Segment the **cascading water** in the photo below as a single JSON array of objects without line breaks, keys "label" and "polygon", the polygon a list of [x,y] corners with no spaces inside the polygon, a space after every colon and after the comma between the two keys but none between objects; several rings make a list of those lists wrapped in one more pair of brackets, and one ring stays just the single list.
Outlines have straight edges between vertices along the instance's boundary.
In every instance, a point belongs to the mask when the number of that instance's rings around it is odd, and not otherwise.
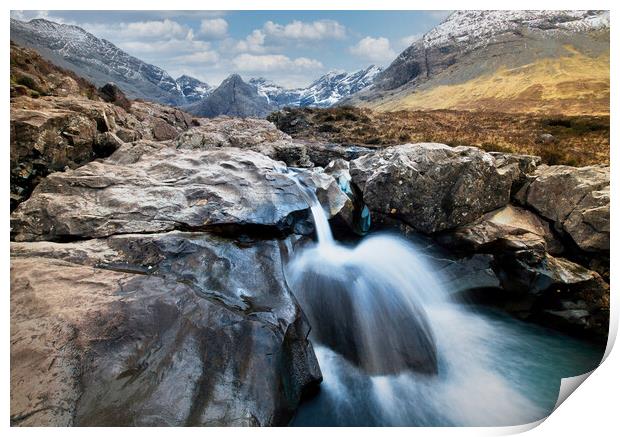
[{"label": "cascading water", "polygon": [[[311,336],[324,377],[320,394],[302,406],[293,425],[417,425],[421,426],[446,425],[494,426],[524,424],[541,418],[549,413],[554,404],[561,377],[572,376],[590,370],[600,358],[597,351],[572,339],[515,321],[509,321],[494,313],[477,311],[452,301],[426,256],[410,242],[394,235],[377,234],[367,237],[352,248],[334,241],[326,216],[313,191],[294,178],[304,193],[311,208],[317,234],[317,243],[302,248],[287,265],[287,280],[312,325]],[[548,366],[548,356],[536,357],[537,351],[556,351],[553,367]],[[564,347],[572,353],[571,359],[561,356]]]}]

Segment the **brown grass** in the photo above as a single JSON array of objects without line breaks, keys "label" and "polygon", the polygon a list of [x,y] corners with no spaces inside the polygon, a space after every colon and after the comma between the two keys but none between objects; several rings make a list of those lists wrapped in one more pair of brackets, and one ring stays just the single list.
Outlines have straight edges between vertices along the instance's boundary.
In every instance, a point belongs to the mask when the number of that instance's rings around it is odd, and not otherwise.
[{"label": "brown grass", "polygon": [[376,147],[414,142],[438,142],[454,146],[459,145],[477,146],[485,150],[538,155],[548,164],[562,164],[580,166],[609,162],[609,139],[610,121],[609,116],[546,116],[531,114],[510,114],[494,112],[480,112],[445,110],[377,112],[367,109],[347,107],[324,109],[290,109],[274,113],[269,118],[281,129],[297,138],[311,139],[348,144],[368,145]]}]

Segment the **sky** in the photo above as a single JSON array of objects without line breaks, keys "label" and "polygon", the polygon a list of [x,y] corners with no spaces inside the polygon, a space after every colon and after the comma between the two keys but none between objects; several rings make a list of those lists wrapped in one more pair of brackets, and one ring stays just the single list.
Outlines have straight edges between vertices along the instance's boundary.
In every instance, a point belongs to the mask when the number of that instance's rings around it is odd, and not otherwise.
[{"label": "sky", "polygon": [[43,18],[62,23],[78,25],[96,36],[110,41],[133,56],[162,68],[174,77],[186,74],[216,86],[231,73],[238,73],[245,79],[262,76],[286,87],[302,87],[331,70],[354,71],[372,64],[385,67],[404,49],[448,16],[450,11],[122,11],[11,11],[11,17],[23,20]]}]

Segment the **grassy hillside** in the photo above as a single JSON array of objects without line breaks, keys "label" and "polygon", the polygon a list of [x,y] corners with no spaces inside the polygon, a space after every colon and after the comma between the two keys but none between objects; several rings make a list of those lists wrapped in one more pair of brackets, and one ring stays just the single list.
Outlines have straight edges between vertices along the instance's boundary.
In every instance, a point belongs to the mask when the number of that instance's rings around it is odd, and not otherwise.
[{"label": "grassy hillside", "polygon": [[[545,58],[517,68],[500,68],[493,72],[462,83],[450,85],[435,85],[437,81],[431,80],[413,91],[407,90],[363,105],[380,111],[445,109],[462,110],[486,110],[499,112],[578,115],[604,115],[609,114],[610,83],[609,54],[592,57],[586,56],[569,46],[565,46],[571,55],[555,58]],[[443,74],[452,74],[449,70]]]}]

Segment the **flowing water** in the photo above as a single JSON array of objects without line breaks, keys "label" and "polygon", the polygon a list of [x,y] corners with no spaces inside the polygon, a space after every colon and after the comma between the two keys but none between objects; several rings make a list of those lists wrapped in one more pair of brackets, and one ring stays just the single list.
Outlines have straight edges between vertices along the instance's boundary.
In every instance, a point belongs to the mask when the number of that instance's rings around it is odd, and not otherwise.
[{"label": "flowing water", "polygon": [[311,336],[324,378],[319,395],[301,405],[292,425],[301,426],[485,426],[516,425],[531,422],[549,414],[555,405],[561,378],[578,375],[593,369],[602,358],[602,351],[591,345],[538,326],[518,321],[499,312],[453,302],[427,257],[413,244],[397,236],[377,234],[368,236],[355,246],[347,247],[333,240],[327,218],[313,192],[298,182],[306,194],[314,218],[318,242],[302,249],[287,266],[287,278],[312,326]]}]

